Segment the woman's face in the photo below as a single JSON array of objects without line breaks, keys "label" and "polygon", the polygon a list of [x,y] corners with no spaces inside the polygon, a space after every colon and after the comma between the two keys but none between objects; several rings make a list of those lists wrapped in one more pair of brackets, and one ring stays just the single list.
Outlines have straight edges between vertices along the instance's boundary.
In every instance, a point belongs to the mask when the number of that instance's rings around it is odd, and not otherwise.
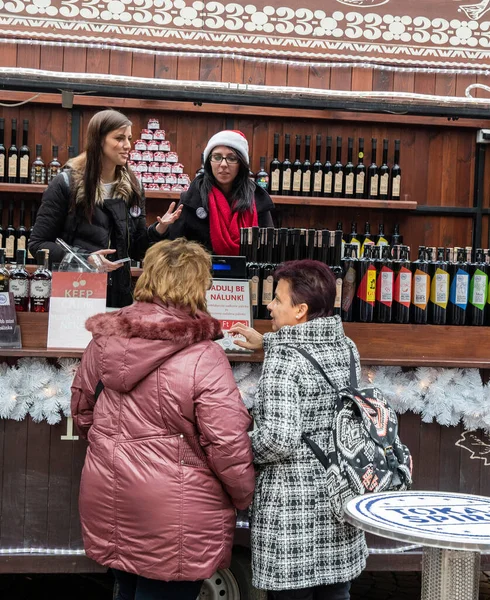
[{"label": "woman's face", "polygon": [[[210,163],[213,175],[217,182],[222,186],[226,187],[232,184],[239,171],[240,165],[239,161],[234,164],[226,161],[224,159],[230,157],[233,161],[239,157],[233,149],[226,146],[217,146],[212,151],[210,157]],[[218,158],[219,155],[224,158],[218,162],[212,159]]]},{"label": "woman's face", "polygon": [[125,165],[129,157],[129,152],[131,148],[132,133],[130,126],[124,126],[120,128],[112,131],[106,135],[102,144],[102,153],[104,158],[115,166],[121,166]]},{"label": "woman's face", "polygon": [[277,285],[274,298],[267,308],[271,312],[272,326],[272,330],[277,331],[282,327],[287,325],[294,326],[307,320],[307,307],[305,304],[293,305],[291,297],[291,293],[289,281],[285,279],[280,279]]}]

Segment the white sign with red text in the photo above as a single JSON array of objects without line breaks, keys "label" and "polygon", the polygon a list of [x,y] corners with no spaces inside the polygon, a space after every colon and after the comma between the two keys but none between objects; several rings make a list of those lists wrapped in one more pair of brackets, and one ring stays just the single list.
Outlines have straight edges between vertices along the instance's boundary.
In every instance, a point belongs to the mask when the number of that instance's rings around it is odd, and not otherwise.
[{"label": "white sign with red text", "polygon": [[239,322],[249,327],[252,326],[250,289],[249,280],[227,280],[213,279],[212,286],[207,292],[207,307],[210,314],[215,318],[220,321],[224,338],[217,341],[226,351],[241,352],[250,352],[235,345],[234,339],[229,333],[229,329],[235,324]]},{"label": "white sign with red text", "polygon": [[88,318],[96,314],[106,311],[107,277],[106,273],[54,272],[52,278],[52,292],[50,303],[47,348],[62,348],[85,349],[92,338],[91,333],[85,329],[85,323]]}]

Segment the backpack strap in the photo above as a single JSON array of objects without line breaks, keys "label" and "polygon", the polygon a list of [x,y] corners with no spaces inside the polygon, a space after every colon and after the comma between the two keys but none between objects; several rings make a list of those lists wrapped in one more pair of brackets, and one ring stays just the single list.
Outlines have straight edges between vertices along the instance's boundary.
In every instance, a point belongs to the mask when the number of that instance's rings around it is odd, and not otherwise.
[{"label": "backpack strap", "polygon": [[[325,371],[321,366],[316,359],[303,349],[293,346],[292,347],[306,358],[313,366],[325,379],[329,384],[337,393],[340,391],[338,387],[328,376]],[[355,372],[355,364],[354,366],[354,374]],[[353,354],[351,360],[351,362],[353,358]]]},{"label": "backpack strap", "polygon": [[350,385],[355,389],[357,389],[358,385],[357,372],[356,367],[356,363],[354,353],[352,348],[350,348]]},{"label": "backpack strap", "polygon": [[101,380],[99,380],[96,386],[94,393],[95,401],[97,401],[101,393],[104,389],[105,386]]}]

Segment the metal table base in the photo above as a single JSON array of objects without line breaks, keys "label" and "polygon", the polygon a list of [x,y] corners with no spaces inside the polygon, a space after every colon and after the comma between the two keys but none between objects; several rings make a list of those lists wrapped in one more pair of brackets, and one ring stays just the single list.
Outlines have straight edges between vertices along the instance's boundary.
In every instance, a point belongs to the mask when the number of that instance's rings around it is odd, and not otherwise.
[{"label": "metal table base", "polygon": [[450,599],[465,600],[479,600],[480,557],[480,552],[453,550],[431,547],[424,547],[422,567],[422,600],[446,600]]}]

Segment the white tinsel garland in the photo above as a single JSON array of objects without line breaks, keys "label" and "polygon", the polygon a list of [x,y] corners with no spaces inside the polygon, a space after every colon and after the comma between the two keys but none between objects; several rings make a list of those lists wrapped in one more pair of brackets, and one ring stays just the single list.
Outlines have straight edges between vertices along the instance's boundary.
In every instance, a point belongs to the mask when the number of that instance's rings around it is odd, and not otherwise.
[{"label": "white tinsel garland", "polygon": [[[361,386],[375,385],[381,389],[398,413],[409,411],[420,414],[423,422],[435,422],[445,426],[456,426],[461,420],[466,430],[482,428],[490,433],[490,383],[483,385],[478,369],[449,369],[425,367],[404,371],[399,367],[363,367]],[[33,358],[22,358],[12,368],[0,362],[0,418],[21,421],[29,414],[35,422],[46,421],[51,425],[60,422],[63,416],[70,416],[71,385],[80,361],[73,359],[59,359],[57,365],[51,364],[45,359]],[[252,408],[262,367],[261,363],[234,363],[232,369],[244,402],[248,409]]]}]

